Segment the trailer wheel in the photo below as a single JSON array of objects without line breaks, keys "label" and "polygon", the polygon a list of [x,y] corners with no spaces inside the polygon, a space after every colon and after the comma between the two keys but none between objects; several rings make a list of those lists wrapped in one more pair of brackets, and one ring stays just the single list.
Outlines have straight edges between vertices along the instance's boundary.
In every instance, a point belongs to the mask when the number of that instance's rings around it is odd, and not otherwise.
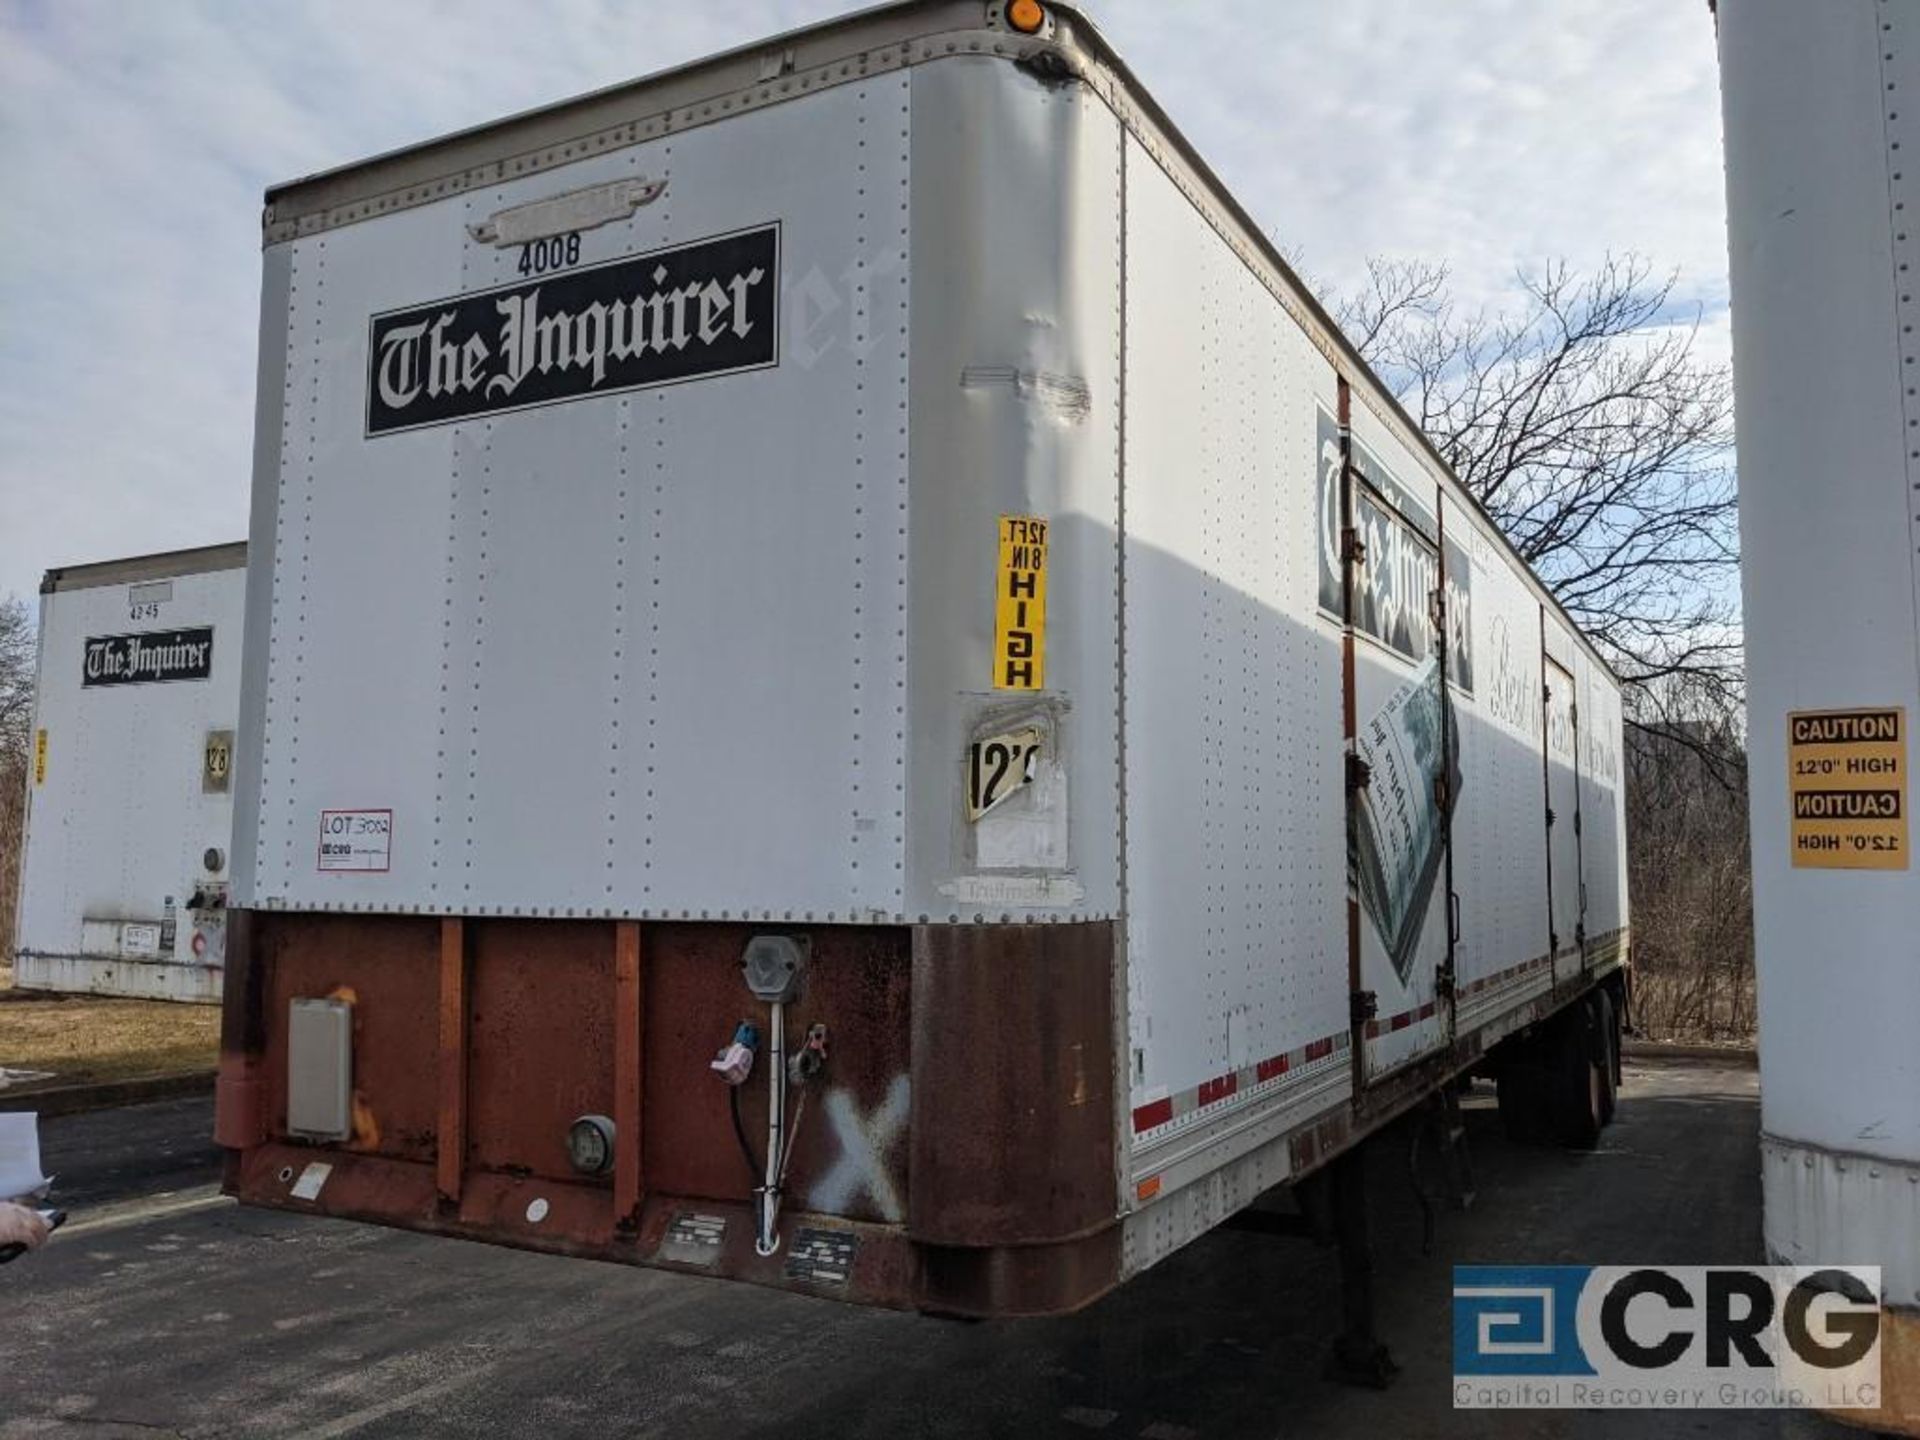
[{"label": "trailer wheel", "polygon": [[1623,1037],[1629,1032],[1629,1018],[1631,1011],[1631,997],[1627,985],[1624,981],[1610,995],[1613,1011],[1613,1025],[1611,1035],[1614,1083],[1616,1091],[1624,1084],[1622,1050]]},{"label": "trailer wheel", "polygon": [[1611,1075],[1600,1047],[1595,1012],[1585,1004],[1569,1007],[1548,1033],[1549,1071],[1552,1081],[1554,1139],[1570,1148],[1589,1150],[1597,1146],[1604,1123],[1603,1109]]},{"label": "trailer wheel", "polygon": [[1517,1144],[1540,1145],[1552,1143],[1554,1138],[1551,1120],[1552,1077],[1543,1062],[1544,1050],[1536,1036],[1525,1040],[1513,1039],[1504,1043],[1505,1054],[1496,1075],[1498,1109],[1507,1138]]}]

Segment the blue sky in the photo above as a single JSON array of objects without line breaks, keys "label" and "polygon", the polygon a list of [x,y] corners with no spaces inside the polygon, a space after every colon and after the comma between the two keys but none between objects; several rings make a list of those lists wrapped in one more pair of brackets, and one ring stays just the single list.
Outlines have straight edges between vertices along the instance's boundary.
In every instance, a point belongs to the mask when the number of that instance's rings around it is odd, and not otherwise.
[{"label": "blue sky", "polygon": [[[830,0],[733,0],[696,6],[588,0],[0,0],[0,420],[0,593],[32,594],[45,567],[239,538],[247,526],[259,270],[259,207],[265,185],[752,41],[853,7]],[[1704,0],[1451,0],[1221,0],[1205,5],[1089,0],[1088,10],[1269,233],[1323,286],[1350,285],[1370,253],[1448,262],[1462,300],[1498,302],[1520,269],[1560,255],[1585,263],[1610,250],[1636,250],[1679,274],[1681,299],[1705,308],[1708,347],[1725,353],[1726,258],[1714,28]]]}]

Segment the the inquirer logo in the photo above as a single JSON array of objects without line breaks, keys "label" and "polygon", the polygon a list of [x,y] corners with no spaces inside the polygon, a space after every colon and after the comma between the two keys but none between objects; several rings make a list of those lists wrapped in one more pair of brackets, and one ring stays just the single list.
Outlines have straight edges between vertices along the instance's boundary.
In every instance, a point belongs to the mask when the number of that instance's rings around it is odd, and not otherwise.
[{"label": "the inquirer logo", "polygon": [[1456,1266],[1453,1293],[1454,1402],[1457,1408],[1873,1408],[1882,1403],[1878,1267]]},{"label": "the inquirer logo", "polygon": [[368,342],[367,433],[372,436],[518,409],[771,366],[778,360],[779,225],[770,225],[418,306],[372,316]]},{"label": "the inquirer logo", "polygon": [[183,680],[205,680],[211,676],[213,633],[211,626],[188,629],[90,637],[85,640],[82,688]]}]

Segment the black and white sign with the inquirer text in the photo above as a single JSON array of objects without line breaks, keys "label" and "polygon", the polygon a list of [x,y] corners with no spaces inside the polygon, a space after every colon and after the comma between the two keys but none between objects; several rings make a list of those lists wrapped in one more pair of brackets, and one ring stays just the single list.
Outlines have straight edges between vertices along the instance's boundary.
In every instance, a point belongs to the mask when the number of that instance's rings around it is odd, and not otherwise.
[{"label": "black and white sign with the inquirer text", "polygon": [[86,638],[82,688],[137,683],[207,680],[212,672],[213,627],[194,628]]},{"label": "black and white sign with the inquirer text", "polygon": [[371,436],[502,412],[771,366],[778,362],[779,225],[769,225],[371,317],[369,328],[367,434]]}]

